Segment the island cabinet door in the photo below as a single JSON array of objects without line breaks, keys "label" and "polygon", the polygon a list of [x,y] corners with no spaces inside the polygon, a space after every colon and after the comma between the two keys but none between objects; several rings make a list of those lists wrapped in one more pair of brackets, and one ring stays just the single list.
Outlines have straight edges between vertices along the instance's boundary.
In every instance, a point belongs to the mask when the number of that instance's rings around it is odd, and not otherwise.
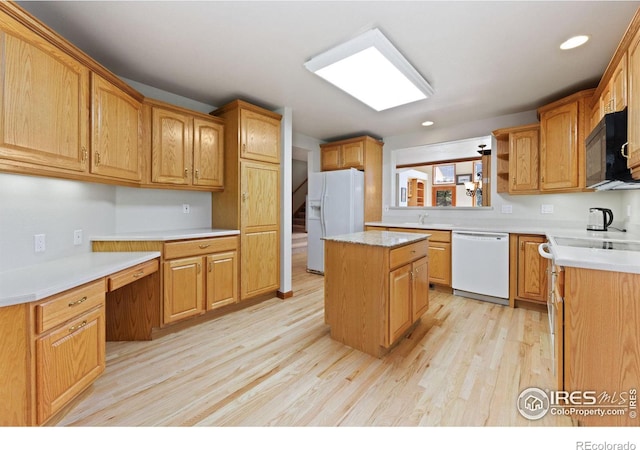
[{"label": "island cabinet door", "polygon": [[428,262],[428,258],[424,257],[416,261],[412,265],[412,276],[413,280],[412,285],[412,322],[414,322],[420,318],[427,310],[429,306],[429,285]]},{"label": "island cabinet door", "polygon": [[399,338],[412,325],[412,307],[411,303],[412,285],[412,264],[407,264],[390,272],[389,279],[389,299],[388,318],[389,328],[386,338],[385,345],[389,346]]}]

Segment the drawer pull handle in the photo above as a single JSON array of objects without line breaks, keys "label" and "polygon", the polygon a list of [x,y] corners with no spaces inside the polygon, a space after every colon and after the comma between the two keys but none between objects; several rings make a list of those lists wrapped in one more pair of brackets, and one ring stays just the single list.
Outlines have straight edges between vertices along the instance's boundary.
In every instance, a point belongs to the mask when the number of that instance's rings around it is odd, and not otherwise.
[{"label": "drawer pull handle", "polygon": [[210,247],[210,244],[200,244],[199,247],[200,249],[204,249]]},{"label": "drawer pull handle", "polygon": [[416,250],[411,250],[411,253],[414,254],[416,253]]},{"label": "drawer pull handle", "polygon": [[87,321],[85,319],[83,322],[75,326],[70,327],[68,331],[71,333],[87,325]]},{"label": "drawer pull handle", "polygon": [[133,275],[134,278],[138,278],[144,275],[144,270],[142,270],[138,272]]},{"label": "drawer pull handle", "polygon": [[86,301],[87,299],[87,297],[86,296],[74,302],[69,303],[68,305],[69,307],[73,307],[78,305]]}]

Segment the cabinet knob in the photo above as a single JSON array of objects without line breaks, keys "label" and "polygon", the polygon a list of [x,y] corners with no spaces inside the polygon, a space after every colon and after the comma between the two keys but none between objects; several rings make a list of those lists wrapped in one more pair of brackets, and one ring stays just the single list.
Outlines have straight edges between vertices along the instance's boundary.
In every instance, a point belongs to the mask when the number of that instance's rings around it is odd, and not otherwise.
[{"label": "cabinet knob", "polygon": [[199,247],[201,249],[205,249],[209,247],[211,245],[209,244],[200,244]]},{"label": "cabinet knob", "polygon": [[101,162],[100,153],[98,152],[95,153],[96,157],[96,166],[99,166]]},{"label": "cabinet knob", "polygon": [[199,169],[197,169],[194,171],[195,177],[197,180],[199,177]]},{"label": "cabinet knob", "polygon": [[187,168],[185,168],[184,171],[184,176],[185,178],[188,177],[188,173],[189,169]]}]

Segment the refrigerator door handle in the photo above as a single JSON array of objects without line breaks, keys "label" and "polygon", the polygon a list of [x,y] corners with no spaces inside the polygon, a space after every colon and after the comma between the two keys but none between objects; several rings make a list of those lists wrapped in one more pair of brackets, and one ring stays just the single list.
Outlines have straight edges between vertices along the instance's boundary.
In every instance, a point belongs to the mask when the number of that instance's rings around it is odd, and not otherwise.
[{"label": "refrigerator door handle", "polygon": [[320,204],[320,221],[322,237],[326,237],[325,211],[325,206],[326,184],[326,175],[322,179],[322,188]]}]

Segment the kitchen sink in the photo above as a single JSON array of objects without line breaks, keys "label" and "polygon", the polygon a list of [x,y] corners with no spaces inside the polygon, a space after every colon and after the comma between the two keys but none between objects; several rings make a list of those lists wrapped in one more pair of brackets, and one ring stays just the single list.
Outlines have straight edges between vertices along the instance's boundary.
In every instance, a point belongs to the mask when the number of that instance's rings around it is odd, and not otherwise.
[{"label": "kitchen sink", "polygon": [[640,251],[640,242],[615,241],[609,240],[599,240],[575,238],[555,238],[556,245],[565,246],[598,249],[615,250],[636,251]]}]

